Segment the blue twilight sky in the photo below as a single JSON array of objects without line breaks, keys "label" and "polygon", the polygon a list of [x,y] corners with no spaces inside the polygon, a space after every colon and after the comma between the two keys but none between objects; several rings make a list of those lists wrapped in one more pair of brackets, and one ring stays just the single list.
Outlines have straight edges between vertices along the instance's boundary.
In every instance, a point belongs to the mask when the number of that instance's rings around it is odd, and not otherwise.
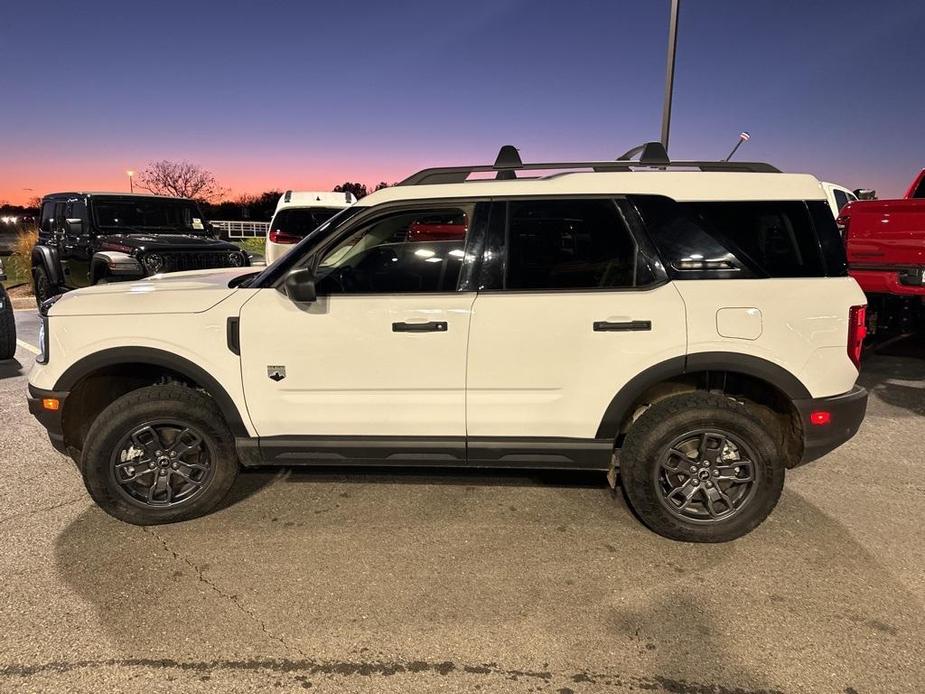
[{"label": "blue twilight sky", "polygon": [[[126,171],[160,158],[191,160],[212,170],[233,195],[275,188],[328,187],[343,180],[394,181],[425,165],[491,162],[500,144],[515,143],[525,160],[615,157],[630,146],[659,137],[669,0],[621,0],[414,2],[110,2],[88,1],[5,3],[0,16],[0,199],[19,202],[53,189],[124,188]],[[682,0],[671,149],[673,158],[722,158],[744,128],[753,136],[736,157],[769,161],[789,171],[806,171],[851,187],[875,187],[881,195],[899,195],[925,162],[925,3],[908,1]]]}]

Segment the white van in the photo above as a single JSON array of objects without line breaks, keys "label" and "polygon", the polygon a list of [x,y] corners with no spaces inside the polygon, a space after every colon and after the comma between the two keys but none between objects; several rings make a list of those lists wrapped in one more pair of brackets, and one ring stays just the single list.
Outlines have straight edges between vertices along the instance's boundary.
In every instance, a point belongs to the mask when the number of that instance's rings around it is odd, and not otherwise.
[{"label": "white van", "polygon": [[837,184],[821,181],[820,183],[826,195],[827,202],[835,218],[838,218],[841,209],[849,202],[856,201],[858,198],[853,192],[846,188]]},{"label": "white van", "polygon": [[356,199],[352,193],[346,192],[286,191],[279,201],[268,231],[266,243],[265,256],[268,265],[281,257],[305,236],[342,209],[355,203]]}]

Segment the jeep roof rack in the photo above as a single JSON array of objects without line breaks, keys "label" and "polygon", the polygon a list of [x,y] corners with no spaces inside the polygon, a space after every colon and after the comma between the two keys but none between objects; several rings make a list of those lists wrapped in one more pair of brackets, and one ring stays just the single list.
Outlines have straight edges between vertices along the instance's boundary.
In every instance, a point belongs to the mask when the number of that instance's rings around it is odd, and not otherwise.
[{"label": "jeep roof rack", "polygon": [[[660,142],[649,142],[630,149],[614,161],[523,163],[516,148],[510,144],[502,146],[494,164],[456,167],[439,167],[424,169],[404,179],[398,185],[444,184],[465,182],[472,173],[496,173],[495,180],[509,180],[517,178],[517,171],[565,170],[570,169],[590,169],[595,172],[626,172],[641,168],[672,169],[691,168],[706,172],[745,172],[780,173],[779,169],[769,164],[760,162],[718,161],[671,161]],[[640,159],[632,160],[637,154]]]}]

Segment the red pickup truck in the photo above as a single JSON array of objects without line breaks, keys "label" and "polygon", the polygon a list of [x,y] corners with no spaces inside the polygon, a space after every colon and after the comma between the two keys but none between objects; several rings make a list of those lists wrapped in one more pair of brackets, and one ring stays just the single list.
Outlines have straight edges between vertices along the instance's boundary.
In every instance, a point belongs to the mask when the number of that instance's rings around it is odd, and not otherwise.
[{"label": "red pickup truck", "polygon": [[908,190],[904,198],[895,200],[862,200],[849,203],[841,211],[837,221],[844,237],[850,274],[856,279],[868,297],[868,328],[870,332],[891,333],[910,332],[925,328],[925,169],[923,169]]}]

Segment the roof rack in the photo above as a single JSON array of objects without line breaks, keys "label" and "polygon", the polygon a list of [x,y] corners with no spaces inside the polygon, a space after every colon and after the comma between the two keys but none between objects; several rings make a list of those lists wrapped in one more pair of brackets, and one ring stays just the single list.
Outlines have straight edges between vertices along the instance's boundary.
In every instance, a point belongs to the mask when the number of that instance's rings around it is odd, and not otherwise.
[{"label": "roof rack", "polygon": [[[517,178],[517,171],[559,170],[572,169],[590,169],[596,172],[624,172],[642,168],[673,169],[695,168],[705,172],[741,172],[780,173],[779,169],[769,164],[760,162],[720,161],[671,161],[660,142],[650,142],[630,149],[614,161],[523,163],[516,148],[511,145],[503,145],[494,164],[456,167],[440,167],[424,169],[401,181],[398,185],[409,185],[463,183],[473,173],[496,173],[496,180],[509,180]],[[639,160],[631,160],[638,155]]]}]

